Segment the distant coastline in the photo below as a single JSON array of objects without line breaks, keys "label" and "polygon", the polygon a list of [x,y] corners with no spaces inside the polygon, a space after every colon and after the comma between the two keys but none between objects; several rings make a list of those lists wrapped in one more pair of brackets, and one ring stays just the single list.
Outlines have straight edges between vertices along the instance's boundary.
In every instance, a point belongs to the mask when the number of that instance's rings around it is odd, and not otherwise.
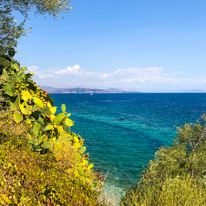
[{"label": "distant coastline", "polygon": [[89,94],[98,93],[141,93],[143,92],[133,91],[124,91],[117,89],[99,89],[83,88],[55,88],[43,86],[42,88],[46,90],[47,92],[52,93],[85,93]]},{"label": "distant coastline", "polygon": [[182,89],[175,91],[164,91],[150,92],[146,92],[131,90],[123,90],[115,88],[100,89],[98,88],[84,88],[80,87],[72,88],[58,88],[46,86],[39,86],[44,90],[45,90],[49,93],[61,93],[70,94],[68,93],[75,94],[75,93],[82,94],[87,94],[104,93],[140,93],[206,93],[206,91],[199,89],[188,89],[180,90]]}]

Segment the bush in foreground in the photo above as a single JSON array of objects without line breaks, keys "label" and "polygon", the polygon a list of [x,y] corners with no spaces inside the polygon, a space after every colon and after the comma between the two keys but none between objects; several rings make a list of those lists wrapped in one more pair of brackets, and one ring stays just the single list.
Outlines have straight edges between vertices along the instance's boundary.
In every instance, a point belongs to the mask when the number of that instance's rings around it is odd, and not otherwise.
[{"label": "bush in foreground", "polygon": [[[49,205],[83,205],[81,206],[90,205],[104,205],[98,202],[98,197],[100,194],[94,190],[92,190],[90,186],[83,184],[82,181],[67,174],[57,163],[52,153],[42,155],[31,151],[28,144],[25,139],[17,136],[9,137],[7,136],[8,141],[7,141],[0,145],[0,205],[6,206],[7,205]],[[0,133],[1,137],[5,139],[5,134]],[[15,145],[13,143],[18,140]]]},{"label": "bush in foreground", "polygon": [[203,114],[203,121],[195,124],[187,124],[178,130],[178,138],[174,141],[173,146],[168,148],[162,147],[156,152],[154,161],[150,161],[147,169],[143,173],[140,182],[134,187],[130,188],[122,198],[121,201],[121,205],[128,206],[136,205],[147,206],[152,206],[156,205],[161,206],[167,205],[174,206],[179,205],[188,206],[192,205],[197,206],[201,206],[206,205],[206,126],[205,122],[206,118]]},{"label": "bush in foreground", "polygon": [[85,154],[86,148],[84,145],[84,140],[78,135],[70,131],[70,127],[73,126],[73,121],[69,118],[70,114],[66,110],[64,103],[61,108],[62,112],[58,114],[56,112],[57,108],[53,106],[53,101],[50,96],[33,82],[31,78],[33,73],[26,73],[27,68],[22,67],[14,60],[8,56],[2,55],[0,57],[0,205],[62,205],[83,205],[103,205],[102,201],[98,201],[100,194],[98,191],[102,184],[96,177],[92,169],[94,164],[89,164],[89,153]]}]

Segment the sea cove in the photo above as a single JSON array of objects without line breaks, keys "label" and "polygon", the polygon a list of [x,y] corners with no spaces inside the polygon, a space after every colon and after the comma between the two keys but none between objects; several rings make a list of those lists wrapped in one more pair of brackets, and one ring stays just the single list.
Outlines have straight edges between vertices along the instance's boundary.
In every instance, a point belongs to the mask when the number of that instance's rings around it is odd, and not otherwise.
[{"label": "sea cove", "polygon": [[96,94],[92,95],[86,94],[51,94],[56,106],[60,107],[63,102],[67,107],[67,112],[71,113],[71,118],[75,123],[71,130],[81,135],[85,140],[87,150],[90,154],[90,161],[95,163],[95,168],[104,174],[109,173],[105,184],[111,184],[121,188],[127,187],[138,182],[140,178],[140,174],[150,160],[154,158],[154,154],[157,149],[162,146],[170,146],[176,137],[176,128],[186,123],[196,122],[206,110],[206,94],[203,93],[199,94],[165,94],[162,93],[150,94],[145,93],[137,94]]}]

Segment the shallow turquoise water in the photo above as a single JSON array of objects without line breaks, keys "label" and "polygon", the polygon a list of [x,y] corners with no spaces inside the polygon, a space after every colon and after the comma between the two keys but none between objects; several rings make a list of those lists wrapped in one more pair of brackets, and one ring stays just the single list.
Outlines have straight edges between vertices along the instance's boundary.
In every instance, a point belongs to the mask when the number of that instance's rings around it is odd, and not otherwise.
[{"label": "shallow turquoise water", "polygon": [[206,94],[95,94],[92,96],[88,94],[53,94],[51,95],[59,109],[62,103],[66,104],[68,112],[72,114],[71,119],[75,121],[75,126],[71,129],[82,136],[85,140],[87,150],[90,154],[90,160],[95,163],[95,168],[101,171],[104,175],[108,173],[107,184],[122,188],[128,187],[129,185],[137,183],[140,177],[140,173],[146,165],[154,156],[155,151],[161,146],[171,145],[174,138],[176,138],[176,127],[187,122],[194,122],[201,117],[202,113],[206,112]]}]

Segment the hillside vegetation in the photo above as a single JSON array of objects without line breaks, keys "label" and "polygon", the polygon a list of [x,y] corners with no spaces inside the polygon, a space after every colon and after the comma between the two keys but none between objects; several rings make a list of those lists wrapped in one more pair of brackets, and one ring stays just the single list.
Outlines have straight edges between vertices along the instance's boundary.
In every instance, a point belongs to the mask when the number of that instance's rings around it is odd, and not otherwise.
[{"label": "hillside vegetation", "polygon": [[56,112],[57,108],[53,106],[53,101],[50,96],[46,91],[42,91],[31,79],[33,73],[26,73],[27,68],[23,67],[21,68],[19,64],[9,56],[2,55],[0,58],[0,145],[0,205],[91,205],[104,205],[103,201],[99,201],[100,194],[99,190],[103,184],[96,178],[92,169],[94,164],[89,164],[89,153],[85,154],[86,150],[83,139],[78,135],[70,131],[70,127],[73,126],[73,121],[69,118],[71,113],[67,113],[66,106],[63,104],[61,108],[62,112],[58,114]]},{"label": "hillside vegetation", "polygon": [[135,186],[130,188],[122,198],[121,203],[122,206],[167,206],[202,206],[206,205],[206,122],[205,124],[206,116],[203,114],[202,121],[195,124],[187,124],[178,129],[178,137],[170,148],[162,147],[156,152],[154,160],[150,162],[147,169],[143,173],[140,182]]}]

